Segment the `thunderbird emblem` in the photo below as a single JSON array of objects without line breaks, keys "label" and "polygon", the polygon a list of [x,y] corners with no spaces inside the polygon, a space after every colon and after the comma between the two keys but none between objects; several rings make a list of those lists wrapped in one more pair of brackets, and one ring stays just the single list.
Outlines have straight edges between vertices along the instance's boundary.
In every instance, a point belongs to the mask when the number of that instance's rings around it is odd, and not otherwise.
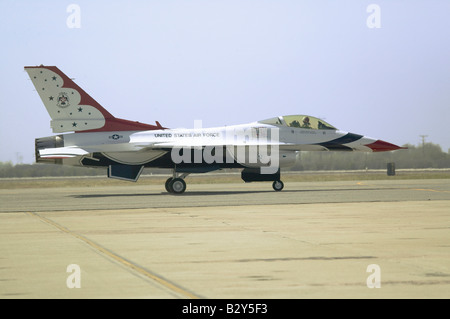
[{"label": "thunderbird emblem", "polygon": [[57,102],[57,106],[61,108],[65,108],[69,106],[69,99],[67,93],[63,92],[62,92],[58,95]]}]

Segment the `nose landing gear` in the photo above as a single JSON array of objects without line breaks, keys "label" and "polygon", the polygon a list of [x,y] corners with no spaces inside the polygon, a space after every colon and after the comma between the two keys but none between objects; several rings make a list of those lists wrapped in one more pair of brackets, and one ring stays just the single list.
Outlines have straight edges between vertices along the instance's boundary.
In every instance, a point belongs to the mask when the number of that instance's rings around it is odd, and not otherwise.
[{"label": "nose landing gear", "polygon": [[272,186],[275,191],[281,191],[284,187],[284,183],[280,180],[276,181],[274,181],[272,185]]}]

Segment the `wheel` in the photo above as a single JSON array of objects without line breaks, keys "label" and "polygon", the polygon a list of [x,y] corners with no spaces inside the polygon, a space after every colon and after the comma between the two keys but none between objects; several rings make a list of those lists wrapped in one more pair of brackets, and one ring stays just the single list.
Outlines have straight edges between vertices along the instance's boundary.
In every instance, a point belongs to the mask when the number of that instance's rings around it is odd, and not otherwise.
[{"label": "wheel", "polygon": [[169,183],[169,187],[172,191],[172,193],[176,194],[180,194],[184,192],[186,189],[186,184],[184,180],[180,178],[175,178]]},{"label": "wheel", "polygon": [[168,178],[165,183],[165,189],[168,191],[166,192],[172,193],[173,191],[170,187],[170,183],[173,179],[172,177],[170,178]]},{"label": "wheel", "polygon": [[276,191],[281,191],[284,187],[284,183],[281,181],[274,181],[272,185],[273,189]]}]

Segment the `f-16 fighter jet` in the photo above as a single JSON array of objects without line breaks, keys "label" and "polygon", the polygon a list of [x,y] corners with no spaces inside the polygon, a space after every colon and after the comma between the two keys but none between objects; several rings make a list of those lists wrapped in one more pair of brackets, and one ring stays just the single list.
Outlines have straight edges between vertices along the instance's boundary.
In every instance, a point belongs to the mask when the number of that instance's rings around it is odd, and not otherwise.
[{"label": "f-16 fighter jet", "polygon": [[297,162],[301,151],[349,151],[372,152],[392,151],[402,148],[387,142],[340,130],[321,119],[308,115],[289,115],[279,116],[246,124],[207,128],[194,123],[194,129],[170,129],[163,126],[157,121],[153,125],[116,118],[55,66],[25,66],[27,72],[51,118],[51,128],[56,135],[50,137],[36,138],[35,143],[36,162],[92,167],[105,167],[110,178],[132,181],[137,181],[145,167],[171,169],[174,175],[166,181],[165,188],[169,193],[180,194],[186,190],[185,177],[192,173],[203,173],[228,168],[242,168],[241,177],[245,182],[270,181],[275,191],[281,191],[284,185],[281,179],[280,168],[291,167]]}]

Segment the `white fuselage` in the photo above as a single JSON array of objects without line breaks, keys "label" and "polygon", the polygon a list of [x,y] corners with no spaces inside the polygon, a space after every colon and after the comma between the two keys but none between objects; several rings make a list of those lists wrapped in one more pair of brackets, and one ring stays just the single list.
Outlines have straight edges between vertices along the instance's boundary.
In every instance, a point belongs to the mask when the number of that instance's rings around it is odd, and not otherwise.
[{"label": "white fuselage", "polygon": [[[328,151],[331,147],[340,147],[346,150],[369,152],[373,151],[366,145],[376,141],[370,138],[337,130],[315,130],[272,125],[255,122],[248,124],[208,128],[151,130],[147,131],[133,131],[74,133],[61,135],[64,141],[64,146],[57,148],[48,148],[39,150],[41,157],[46,158],[62,158],[65,164],[74,165],[79,165],[81,157],[93,158],[93,153],[101,153],[109,159],[121,164],[136,165],[144,165],[170,152],[175,156],[180,149],[219,148],[227,147],[231,152],[235,160],[243,165],[252,167],[264,165],[261,161],[255,161],[251,154],[252,150],[257,152],[255,155],[257,159],[262,156],[258,152],[266,152],[271,155],[278,151],[278,162],[281,167],[291,166],[295,164],[297,151]],[[239,157],[236,148],[247,149]],[[195,163],[195,159],[191,159],[191,163]],[[218,161],[219,157],[214,158]]]}]

